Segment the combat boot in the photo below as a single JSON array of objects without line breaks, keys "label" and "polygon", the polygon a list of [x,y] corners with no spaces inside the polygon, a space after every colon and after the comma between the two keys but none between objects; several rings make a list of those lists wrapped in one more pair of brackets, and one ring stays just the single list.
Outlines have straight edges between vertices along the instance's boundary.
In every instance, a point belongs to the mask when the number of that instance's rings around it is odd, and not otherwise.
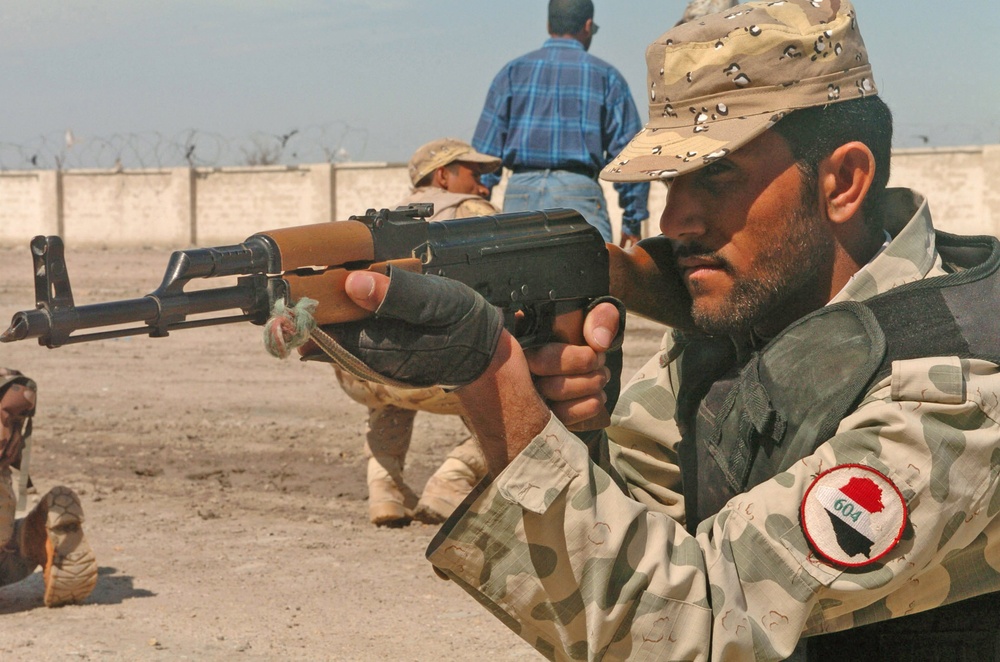
[{"label": "combat boot", "polygon": [[411,520],[413,511],[418,499],[415,493],[405,482],[402,474],[403,466],[400,458],[384,455],[377,455],[368,459],[367,478],[369,494],[369,511],[370,521],[377,526],[404,526]]},{"label": "combat boot", "polygon": [[19,521],[16,536],[21,556],[33,564],[42,566],[45,590],[43,600],[45,606],[54,607],[84,600],[94,589],[97,579],[97,563],[82,529],[84,517],[79,498],[71,489],[61,486],[49,491],[38,504],[23,520]]},{"label": "combat boot", "polygon": [[475,439],[470,438],[451,451],[444,462],[427,481],[414,513],[414,518],[426,524],[438,524],[447,519],[486,474],[485,459]]}]

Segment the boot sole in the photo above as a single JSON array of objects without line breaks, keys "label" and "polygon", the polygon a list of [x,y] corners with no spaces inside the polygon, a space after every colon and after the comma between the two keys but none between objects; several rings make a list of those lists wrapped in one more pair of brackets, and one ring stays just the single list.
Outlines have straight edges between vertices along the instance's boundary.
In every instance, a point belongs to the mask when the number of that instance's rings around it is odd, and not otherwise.
[{"label": "boot sole", "polygon": [[428,524],[439,524],[445,521],[450,515],[457,508],[457,504],[450,501],[432,496],[423,495],[414,512],[414,518],[423,523]]},{"label": "boot sole", "polygon": [[81,524],[82,510],[78,497],[69,488],[56,488],[51,492],[52,497],[47,518],[46,563],[43,574],[45,587],[43,601],[46,606],[53,607],[79,602],[87,598],[96,586],[97,578],[97,563],[92,550],[84,535]]},{"label": "boot sole", "polygon": [[370,504],[369,509],[370,521],[377,526],[398,527],[407,525],[411,521],[412,516],[402,504],[394,502],[382,502],[375,504]]}]

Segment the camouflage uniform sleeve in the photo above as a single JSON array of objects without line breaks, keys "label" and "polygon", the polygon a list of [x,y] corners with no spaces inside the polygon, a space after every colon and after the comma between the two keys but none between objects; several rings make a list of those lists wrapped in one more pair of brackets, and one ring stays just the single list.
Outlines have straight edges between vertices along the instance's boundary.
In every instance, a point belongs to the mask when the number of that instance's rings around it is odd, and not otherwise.
[{"label": "camouflage uniform sleeve", "polygon": [[668,353],[672,343],[671,332],[664,334],[659,352],[634,374],[618,401],[608,430],[610,467],[605,468],[626,487],[630,496],[653,510],[659,511],[683,523],[685,516],[676,446],[681,437],[675,421],[676,403],[672,385],[679,383],[675,362],[668,362]]},{"label": "camouflage uniform sleeve", "polygon": [[468,218],[480,216],[494,215],[500,212],[488,201],[484,199],[475,198],[463,201],[457,206],[455,218]]},{"label": "camouflage uniform sleeve", "polygon": [[[831,440],[781,474],[730,501],[718,514],[701,523],[694,537],[670,517],[628,496],[589,461],[585,447],[554,420],[491,485],[441,530],[428,551],[429,559],[546,656],[555,659],[785,659],[802,635],[837,630],[918,611],[1000,588],[1000,442],[1000,370],[992,363],[946,358],[897,362],[891,376],[875,387]],[[843,464],[860,464],[882,473],[896,485],[909,510],[908,522],[901,540],[878,562],[848,570],[820,560],[807,541],[798,516],[804,496],[818,474]]]}]

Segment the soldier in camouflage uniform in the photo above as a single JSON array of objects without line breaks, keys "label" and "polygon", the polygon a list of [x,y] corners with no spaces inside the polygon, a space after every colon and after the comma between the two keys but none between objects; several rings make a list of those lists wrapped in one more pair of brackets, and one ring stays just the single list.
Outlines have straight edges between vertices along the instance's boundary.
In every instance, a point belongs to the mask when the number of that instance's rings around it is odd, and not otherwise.
[{"label": "soldier in camouflage uniform", "polygon": [[20,472],[26,472],[24,446],[30,435],[30,422],[35,410],[36,383],[16,370],[0,367],[0,586],[15,583],[31,575],[38,566],[43,567],[43,604],[53,607],[81,601],[91,593],[97,581],[97,563],[81,528],[84,518],[79,498],[71,489],[61,486],[51,489],[23,519],[15,519],[17,500],[10,467],[19,467]]},{"label": "soldier in camouflage uniform", "polygon": [[398,204],[434,203],[434,214],[429,220],[436,221],[496,214],[498,210],[488,201],[489,191],[480,181],[481,175],[494,172],[501,167],[501,159],[480,153],[467,143],[453,138],[444,138],[427,143],[416,150],[408,165],[409,175],[414,188],[408,196]]},{"label": "soldier in camouflage uniform", "polygon": [[[608,432],[608,446],[599,463],[565,426],[593,415],[601,405],[601,354],[619,333],[619,312],[604,303],[589,314],[583,329],[589,347],[549,346],[526,356],[507,332],[488,333],[478,349],[491,351],[456,392],[485,453],[490,474],[446,523],[427,551],[431,562],[548,658],[673,660],[1000,659],[1000,324],[992,311],[1000,294],[1000,241],[935,233],[926,202],[913,191],[887,189],[892,119],[876,93],[854,10],[848,0],[788,0],[751,3],[671,29],[648,48],[650,122],[602,175],[611,181],[664,179],[671,189],[660,223],[664,237],[639,242],[628,271],[635,283],[611,287],[634,310],[680,327],[623,391]],[[355,301],[372,309],[405,286],[429,298],[445,289],[432,278],[355,274],[345,284]],[[480,331],[496,327],[496,318],[468,292],[467,313],[433,320],[434,326],[478,315]],[[689,298],[657,298],[658,279],[683,283]],[[436,375],[429,360],[423,380]]]},{"label": "soldier in camouflage uniform", "polygon": [[[368,408],[365,450],[366,457],[370,520],[378,526],[397,526],[405,524],[413,517],[426,523],[439,523],[445,520],[485,473],[485,463],[475,441],[471,436],[454,449],[427,482],[419,498],[406,482],[403,475],[406,455],[410,445],[415,416],[418,411],[452,415],[460,414],[456,398],[438,388],[404,389],[368,382],[335,367],[337,379],[350,397]],[[428,219],[434,221],[495,214],[499,211],[483,197],[489,193],[478,180],[481,174],[498,170],[501,160],[477,152],[468,144],[457,139],[445,138],[427,143],[416,150],[409,164],[409,175],[414,189],[398,206],[416,203],[434,203],[434,215]]]}]

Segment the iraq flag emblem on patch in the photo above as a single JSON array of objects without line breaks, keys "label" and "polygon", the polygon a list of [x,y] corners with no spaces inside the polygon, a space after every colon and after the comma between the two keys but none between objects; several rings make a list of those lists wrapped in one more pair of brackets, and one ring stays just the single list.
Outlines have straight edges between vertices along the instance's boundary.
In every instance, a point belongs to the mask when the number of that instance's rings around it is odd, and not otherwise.
[{"label": "iraq flag emblem on patch", "polygon": [[852,464],[837,466],[817,476],[807,490],[803,498],[800,515],[805,535],[818,555],[832,564],[847,567],[859,567],[874,563],[898,544],[907,521],[907,507],[900,491],[888,477],[870,467]]}]

